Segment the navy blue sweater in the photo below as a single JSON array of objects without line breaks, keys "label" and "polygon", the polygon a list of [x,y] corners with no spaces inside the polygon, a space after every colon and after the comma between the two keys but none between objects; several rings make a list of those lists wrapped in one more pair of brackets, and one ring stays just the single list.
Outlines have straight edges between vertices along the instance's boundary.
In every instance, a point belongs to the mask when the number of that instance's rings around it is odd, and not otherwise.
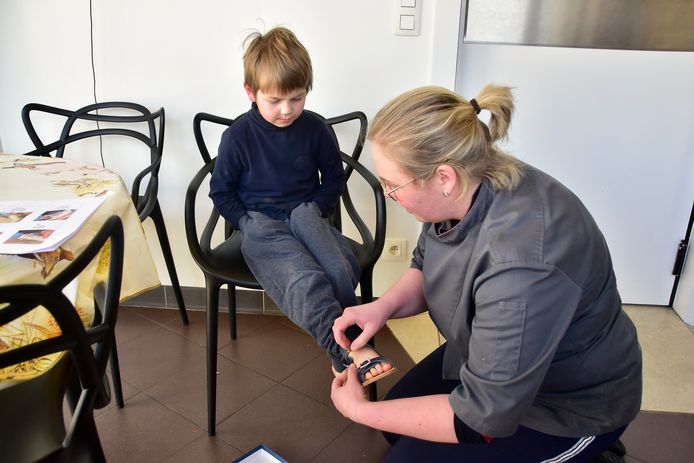
[{"label": "navy blue sweater", "polygon": [[325,123],[314,114],[306,111],[288,127],[279,128],[265,120],[254,105],[223,133],[219,147],[218,156],[210,182],[210,197],[222,216],[236,228],[247,211],[258,211],[276,219],[286,219],[295,207],[304,202],[315,202],[325,218],[335,208],[344,187],[344,173],[338,147],[331,136]]}]

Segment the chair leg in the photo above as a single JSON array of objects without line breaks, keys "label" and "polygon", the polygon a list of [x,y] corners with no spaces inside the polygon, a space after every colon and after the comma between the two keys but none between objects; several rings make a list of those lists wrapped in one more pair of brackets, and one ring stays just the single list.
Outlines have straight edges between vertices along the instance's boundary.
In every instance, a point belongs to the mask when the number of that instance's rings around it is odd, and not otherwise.
[{"label": "chair leg", "polygon": [[230,325],[230,336],[232,341],[237,339],[237,331],[236,308],[236,285],[227,284],[228,294],[229,321]]},{"label": "chair leg", "polygon": [[[377,384],[378,383],[374,382],[368,385],[368,393],[369,401],[377,401],[378,397],[377,386]],[[371,347],[375,349],[375,338],[372,337],[369,341],[368,343]]]},{"label": "chair leg", "polygon": [[109,359],[110,364],[113,387],[117,408],[124,408],[124,402],[122,390],[122,386],[120,374],[119,362],[118,358],[115,334],[114,336]]},{"label": "chair leg", "polygon": [[[361,297],[361,304],[372,302],[373,300],[372,277],[372,269],[363,269],[360,281]],[[368,395],[370,401],[376,401],[378,397],[377,387],[377,383],[373,382],[368,387]],[[368,343],[373,348],[375,348],[375,338],[371,338]]]},{"label": "chair leg", "polygon": [[207,291],[207,303],[206,326],[207,340],[206,344],[207,362],[207,393],[208,415],[208,436],[214,436],[216,432],[216,384],[217,362],[218,311],[219,303],[219,290],[221,285],[216,282],[209,279],[206,283]]},{"label": "chair leg", "polygon": [[361,299],[361,304],[369,303],[373,301],[373,290],[372,285],[373,269],[363,269],[360,281]]},{"label": "chair leg", "polygon": [[[64,447],[63,451],[57,455],[56,461],[64,462],[87,461],[97,463],[106,463],[106,457],[105,457],[92,412],[86,413],[80,410],[80,414],[71,425],[68,435],[63,443]],[[50,462],[54,460],[49,457]]]},{"label": "chair leg", "polygon": [[74,366],[73,366],[68,380],[68,384],[66,392],[66,397],[69,409],[73,414],[77,406],[82,390],[81,384],[78,376],[76,371],[74,371]]},{"label": "chair leg", "polygon": [[150,215],[154,223],[160,245],[170,278],[179,309],[182,320],[185,325],[189,325],[186,309],[177,275],[163,217],[158,201],[157,201]]},{"label": "chair leg", "polygon": [[[124,406],[124,402],[118,357],[117,351],[116,336],[114,332],[109,353],[109,361],[111,369],[111,373],[113,386],[113,390],[117,407],[122,409]],[[102,309],[99,302],[100,298],[94,297],[94,303],[95,311],[93,325],[98,325],[102,320]],[[78,381],[77,387],[78,387],[77,391],[82,391]],[[107,378],[104,376],[104,381],[108,386]],[[108,391],[110,398],[110,391]]]}]

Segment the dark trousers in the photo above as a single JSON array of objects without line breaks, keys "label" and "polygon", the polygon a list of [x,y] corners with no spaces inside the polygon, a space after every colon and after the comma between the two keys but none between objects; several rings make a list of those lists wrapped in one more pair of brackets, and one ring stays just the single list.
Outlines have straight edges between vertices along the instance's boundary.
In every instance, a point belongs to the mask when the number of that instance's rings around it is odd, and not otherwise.
[{"label": "dark trousers", "polygon": [[[471,462],[478,463],[572,463],[589,462],[598,456],[620,437],[626,427],[601,435],[578,438],[569,438],[550,435],[520,426],[513,436],[502,438],[494,438],[490,443],[474,444],[447,444],[425,441],[409,437],[383,433],[392,446],[384,461],[390,463],[426,462],[431,463]],[[437,394],[449,394],[461,381],[441,379],[443,357],[446,345],[440,347],[419,363],[399,381],[387,395],[384,400]]]}]

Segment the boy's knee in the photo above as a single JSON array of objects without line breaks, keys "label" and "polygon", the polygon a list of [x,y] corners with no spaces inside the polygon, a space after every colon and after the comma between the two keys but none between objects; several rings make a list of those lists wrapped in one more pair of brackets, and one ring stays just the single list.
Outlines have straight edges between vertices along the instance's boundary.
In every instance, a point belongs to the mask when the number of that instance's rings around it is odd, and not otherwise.
[{"label": "boy's knee", "polygon": [[290,215],[291,219],[297,219],[301,220],[310,217],[316,217],[320,218],[321,216],[320,208],[313,202],[304,202],[295,207],[292,211]]}]

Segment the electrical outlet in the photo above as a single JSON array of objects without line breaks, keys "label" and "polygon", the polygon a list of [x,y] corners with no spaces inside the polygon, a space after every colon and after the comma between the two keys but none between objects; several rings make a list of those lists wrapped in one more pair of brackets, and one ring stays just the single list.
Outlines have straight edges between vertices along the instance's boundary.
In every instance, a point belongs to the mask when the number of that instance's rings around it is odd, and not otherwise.
[{"label": "electrical outlet", "polygon": [[398,239],[393,238],[389,239],[386,239],[385,242],[384,250],[381,257],[385,260],[394,261],[404,261],[406,257],[407,249],[407,241],[403,239]]}]

